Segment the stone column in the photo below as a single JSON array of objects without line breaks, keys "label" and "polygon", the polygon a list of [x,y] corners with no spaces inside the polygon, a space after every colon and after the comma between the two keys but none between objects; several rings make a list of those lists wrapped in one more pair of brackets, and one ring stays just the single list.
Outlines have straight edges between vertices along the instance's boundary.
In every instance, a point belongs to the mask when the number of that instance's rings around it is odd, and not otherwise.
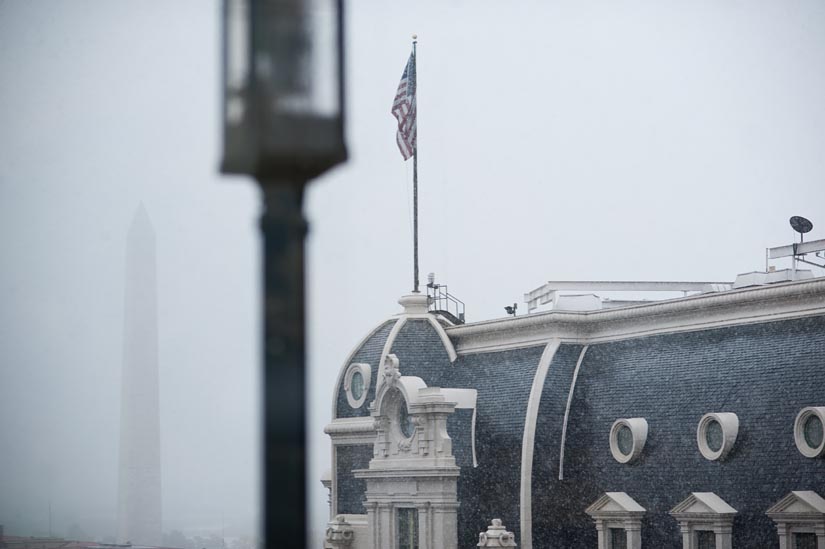
[{"label": "stone column", "polygon": [[717,524],[714,529],[717,549],[732,549],[732,525],[724,524]]},{"label": "stone column", "polygon": [[608,549],[608,542],[607,537],[609,533],[609,529],[605,527],[603,520],[597,518],[596,522],[596,526],[598,539],[598,549]]},{"label": "stone column", "polygon": [[681,522],[680,527],[680,531],[682,535],[683,543],[683,549],[693,549],[693,541],[691,529],[688,523],[684,522]]},{"label": "stone column", "polygon": [[431,534],[433,540],[438,540],[436,547],[439,549],[457,549],[457,503],[437,503],[432,506]]},{"label": "stone column", "polygon": [[641,549],[642,546],[641,541],[641,520],[629,520],[625,522],[627,545],[628,549]]},{"label": "stone column", "polygon": [[376,522],[378,526],[375,545],[372,549],[394,548],[396,535],[396,526],[393,517],[393,509],[391,505],[384,503],[379,503],[377,507],[377,513]]},{"label": "stone column", "polygon": [[790,549],[789,545],[791,540],[789,540],[790,532],[789,526],[785,523],[777,523],[777,529],[779,536],[779,541],[780,549]]},{"label": "stone column", "polygon": [[430,505],[428,501],[424,503],[415,505],[418,513],[419,549],[433,549],[433,544],[430,525]]},{"label": "stone column", "polygon": [[378,504],[373,502],[365,502],[364,506],[367,512],[367,525],[368,539],[369,537],[371,547],[377,547],[378,537],[378,530],[376,526],[378,518],[377,508]]}]

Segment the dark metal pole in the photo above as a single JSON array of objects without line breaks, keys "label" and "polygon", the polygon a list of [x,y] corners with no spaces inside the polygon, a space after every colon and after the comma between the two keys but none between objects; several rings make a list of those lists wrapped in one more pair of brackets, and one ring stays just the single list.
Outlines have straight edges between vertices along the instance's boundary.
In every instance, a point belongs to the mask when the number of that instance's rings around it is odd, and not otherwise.
[{"label": "dark metal pole", "polygon": [[418,252],[418,198],[417,163],[417,54],[416,49],[417,41],[413,39],[413,63],[412,67],[413,95],[415,114],[415,141],[413,151],[413,181],[414,187],[413,191],[414,205],[414,282],[413,293],[419,293],[419,275]]},{"label": "dark metal pole", "polygon": [[263,234],[264,318],[264,464],[264,534],[267,547],[307,548],[306,492],[305,357],[304,240],[308,228],[302,212],[303,182],[259,181],[264,194],[264,211],[261,218],[261,229]]}]

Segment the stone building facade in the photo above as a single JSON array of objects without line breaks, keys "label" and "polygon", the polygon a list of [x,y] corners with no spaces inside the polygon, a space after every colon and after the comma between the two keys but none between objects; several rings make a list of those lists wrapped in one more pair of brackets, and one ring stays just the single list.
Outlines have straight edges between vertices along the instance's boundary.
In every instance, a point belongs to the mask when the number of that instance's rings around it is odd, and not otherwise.
[{"label": "stone building facade", "polygon": [[428,310],[426,296],[414,295],[401,298],[402,312],[376,326],[344,361],[338,378],[328,433],[332,442],[331,515],[352,524],[351,548],[384,549],[475,547],[494,516],[507,527],[520,547],[542,549],[649,547],[654,548],[825,548],[825,427],[825,277],[732,289],[631,306],[591,311],[553,311],[460,325]]}]

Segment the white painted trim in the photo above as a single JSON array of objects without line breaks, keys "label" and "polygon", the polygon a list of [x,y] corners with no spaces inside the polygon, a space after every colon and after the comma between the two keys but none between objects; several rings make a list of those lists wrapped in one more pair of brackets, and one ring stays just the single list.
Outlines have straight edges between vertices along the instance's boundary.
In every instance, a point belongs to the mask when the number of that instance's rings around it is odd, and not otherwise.
[{"label": "white painted trim", "polygon": [[362,347],[366,342],[370,338],[388,322],[389,322],[393,319],[387,319],[380,323],[364,337],[361,340],[352,350],[347,357],[339,371],[334,388],[332,402],[332,408],[331,417],[333,420],[337,418],[337,397],[345,375],[355,355]]},{"label": "white painted trim", "polygon": [[547,372],[554,356],[562,343],[557,340],[552,340],[546,345],[539,362],[532,385],[528,402],[522,443],[520,493],[520,515],[521,545],[522,549],[532,549],[532,468],[534,449],[535,432],[538,412]]},{"label": "white painted trim", "polygon": [[564,462],[564,454],[568,422],[572,401],[577,380],[582,363],[589,346],[585,345],[580,354],[573,375],[568,396],[563,423],[563,428],[561,436],[559,462],[559,480],[563,480]]},{"label": "white painted trim", "polygon": [[567,343],[592,344],[669,333],[681,333],[722,327],[825,315],[825,277],[693,296],[613,309],[581,312],[565,311],[553,311],[455,326],[446,329],[459,355],[497,351],[540,345],[552,338]]}]

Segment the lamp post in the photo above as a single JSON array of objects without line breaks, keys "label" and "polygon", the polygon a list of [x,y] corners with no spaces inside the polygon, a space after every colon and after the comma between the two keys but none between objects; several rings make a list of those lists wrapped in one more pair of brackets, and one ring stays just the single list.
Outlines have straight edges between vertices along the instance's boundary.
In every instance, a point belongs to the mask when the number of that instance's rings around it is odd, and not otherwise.
[{"label": "lamp post", "polygon": [[303,187],[312,179],[347,159],[344,137],[343,28],[342,0],[223,0],[223,111],[224,145],[221,169],[224,173],[253,175],[263,192],[264,208],[260,223],[263,236],[264,315],[263,391],[264,539],[269,547],[306,547],[306,491],[304,237],[308,228],[302,212]]}]

